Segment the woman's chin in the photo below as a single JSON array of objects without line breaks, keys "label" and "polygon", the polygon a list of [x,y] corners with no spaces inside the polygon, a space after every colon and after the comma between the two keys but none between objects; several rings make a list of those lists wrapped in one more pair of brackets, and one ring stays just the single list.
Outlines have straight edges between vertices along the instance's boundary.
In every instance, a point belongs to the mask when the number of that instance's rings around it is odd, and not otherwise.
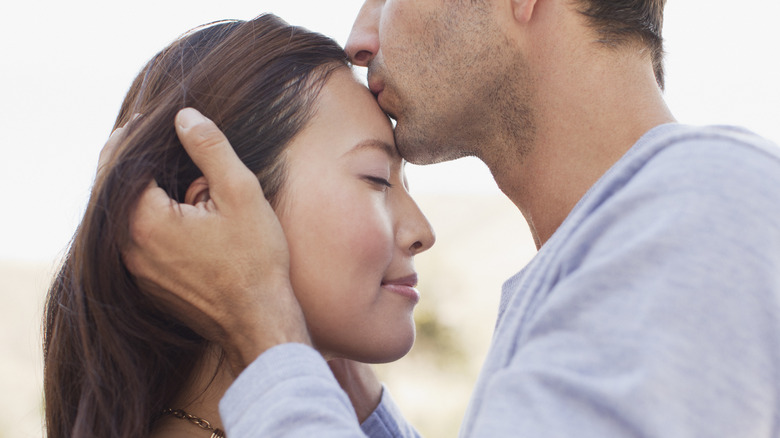
[{"label": "woman's chin", "polygon": [[373,339],[362,342],[357,345],[341,345],[337,347],[329,348],[320,348],[315,341],[315,346],[326,359],[337,357],[353,360],[360,362],[374,364],[387,363],[395,361],[406,355],[411,349],[414,343],[415,337],[415,332],[413,328],[407,333],[402,334],[397,332],[394,336],[382,339]]},{"label": "woman's chin", "polygon": [[394,348],[388,348],[371,355],[360,362],[379,364],[380,363],[386,363],[393,362],[402,358],[410,351],[414,343],[414,337],[412,337],[410,341],[398,345]]}]

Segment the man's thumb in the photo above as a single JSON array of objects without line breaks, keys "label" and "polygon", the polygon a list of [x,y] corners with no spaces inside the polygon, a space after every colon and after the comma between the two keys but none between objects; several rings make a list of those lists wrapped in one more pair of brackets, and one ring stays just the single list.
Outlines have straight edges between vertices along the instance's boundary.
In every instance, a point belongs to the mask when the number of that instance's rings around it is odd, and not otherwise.
[{"label": "man's thumb", "polygon": [[193,108],[186,108],[179,111],[175,120],[176,131],[181,142],[188,154],[196,165],[203,173],[210,186],[210,195],[215,201],[226,200],[233,198],[240,202],[244,190],[252,190],[251,196],[256,196],[259,185],[256,177],[240,160],[225,136],[214,123]]}]

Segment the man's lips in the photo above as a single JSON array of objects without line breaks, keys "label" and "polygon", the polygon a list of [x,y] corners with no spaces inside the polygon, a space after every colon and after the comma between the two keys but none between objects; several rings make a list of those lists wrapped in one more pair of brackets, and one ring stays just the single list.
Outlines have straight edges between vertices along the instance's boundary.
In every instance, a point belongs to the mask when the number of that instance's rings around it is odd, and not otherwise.
[{"label": "man's lips", "polygon": [[369,78],[368,81],[369,88],[372,93],[374,96],[378,96],[384,89],[384,84],[381,80],[377,80],[373,78]]},{"label": "man's lips", "polygon": [[378,81],[369,82],[369,89],[374,96],[377,102],[382,109],[388,116],[394,120],[397,120],[395,113],[391,111],[386,100],[382,98],[385,87],[383,83]]}]

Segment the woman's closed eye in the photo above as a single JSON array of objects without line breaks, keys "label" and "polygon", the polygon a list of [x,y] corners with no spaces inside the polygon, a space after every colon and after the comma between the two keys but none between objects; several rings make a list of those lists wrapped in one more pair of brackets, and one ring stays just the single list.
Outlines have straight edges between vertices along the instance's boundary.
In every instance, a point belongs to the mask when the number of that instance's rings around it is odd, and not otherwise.
[{"label": "woman's closed eye", "polygon": [[364,178],[371,183],[376,185],[382,187],[382,190],[386,190],[388,188],[392,188],[393,186],[388,180],[382,177],[367,175]]}]

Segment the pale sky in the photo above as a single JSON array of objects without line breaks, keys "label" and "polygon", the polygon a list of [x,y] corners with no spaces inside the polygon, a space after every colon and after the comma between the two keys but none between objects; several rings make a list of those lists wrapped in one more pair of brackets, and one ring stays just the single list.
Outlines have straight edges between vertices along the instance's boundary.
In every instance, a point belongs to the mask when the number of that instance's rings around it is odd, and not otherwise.
[{"label": "pale sky", "polygon": [[[273,12],[290,22],[330,35],[343,45],[362,1],[358,0],[262,0],[258,1],[140,0],[129,2],[43,0],[23,2],[5,2],[0,8],[0,15],[6,18],[0,30],[0,183],[6,194],[0,217],[0,260],[28,260],[51,262],[61,254],[79,221],[88,196],[98,152],[106,140],[124,94],[139,69],[153,55],[187,29],[222,18],[250,19],[262,12]],[[668,0],[665,27],[667,58],[667,101],[679,122],[695,124],[740,124],[780,143],[780,58],[777,18],[780,14],[780,4],[763,0],[728,2],[724,0]],[[499,193],[484,166],[475,160],[462,160],[447,164],[407,169],[414,193]]]}]

